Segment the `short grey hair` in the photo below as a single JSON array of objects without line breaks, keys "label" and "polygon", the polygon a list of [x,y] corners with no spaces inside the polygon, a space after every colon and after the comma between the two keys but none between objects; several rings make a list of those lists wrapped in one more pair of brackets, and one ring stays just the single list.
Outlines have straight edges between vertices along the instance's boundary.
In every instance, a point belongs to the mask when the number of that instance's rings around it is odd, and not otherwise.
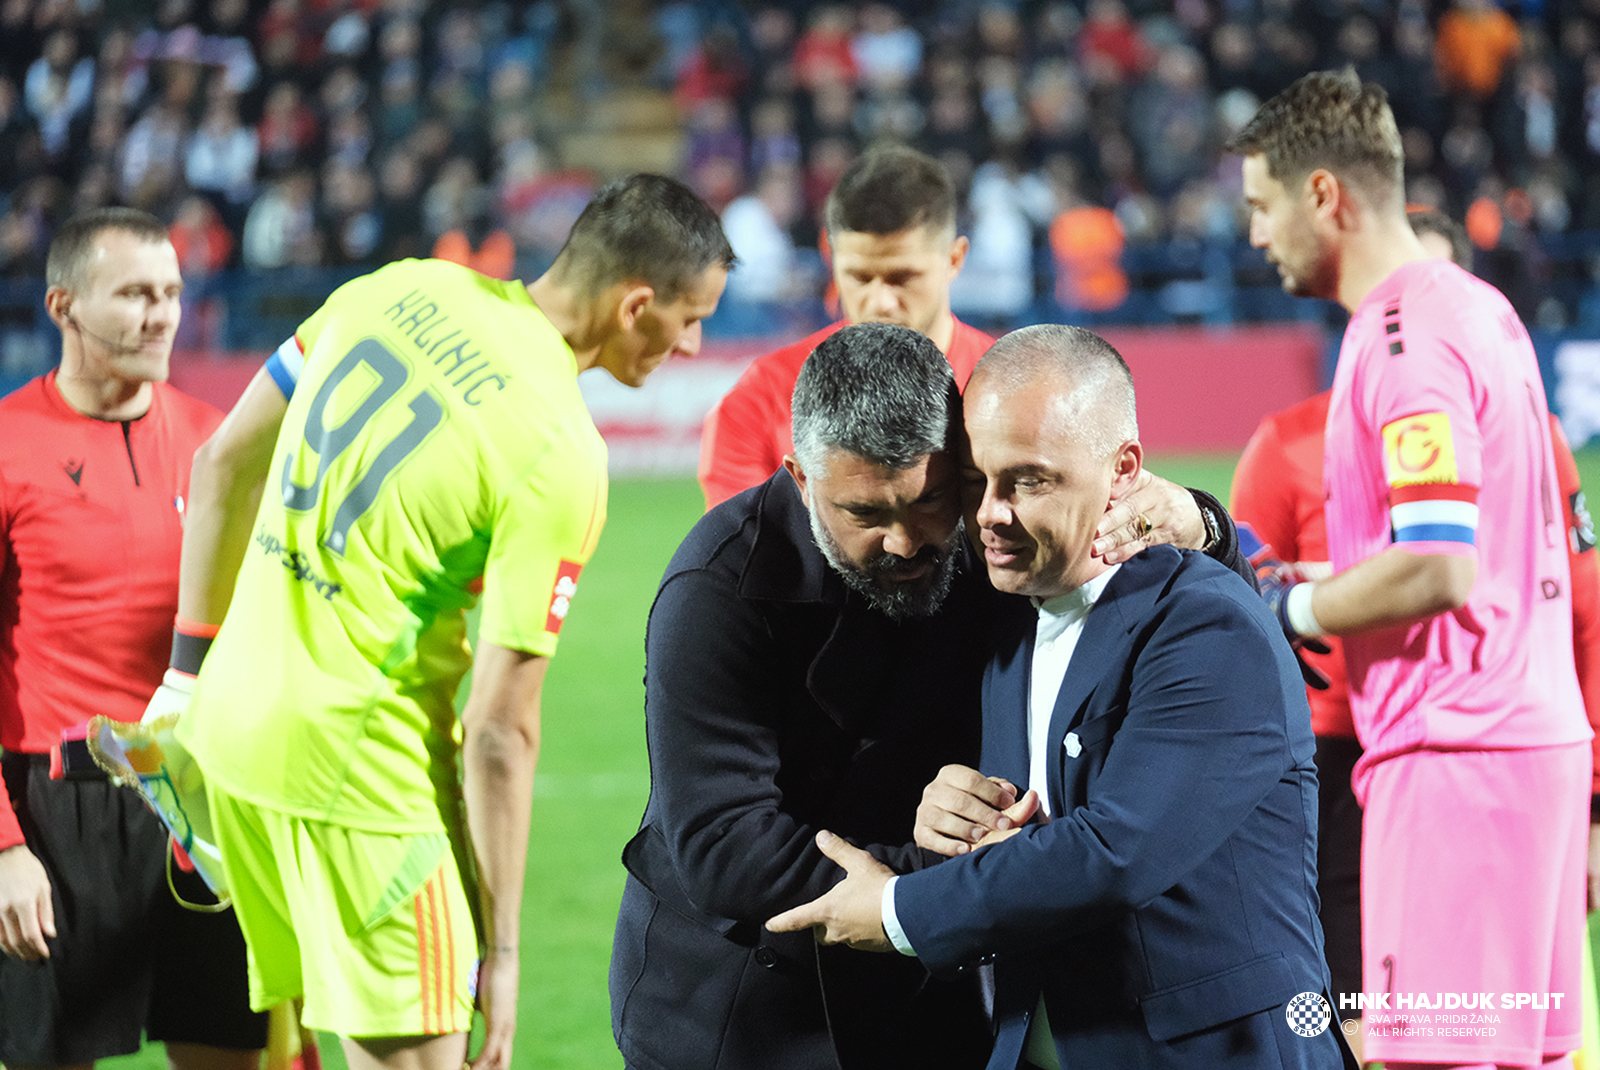
[{"label": "short grey hair", "polygon": [[871,323],[846,326],[821,342],[803,365],[792,396],[792,428],[796,460],[809,475],[823,475],[830,451],[843,450],[884,467],[907,470],[932,453],[951,450],[953,434],[960,428],[960,396],[949,363],[934,343],[919,332],[901,326]]},{"label": "short grey hair", "polygon": [[1078,326],[1041,324],[1010,332],[993,345],[973,371],[973,384],[1007,394],[1018,392],[1046,375],[1071,388],[1060,396],[1067,429],[1098,458],[1108,458],[1125,442],[1138,439],[1134,384],[1128,366],[1116,349],[1102,337]]}]

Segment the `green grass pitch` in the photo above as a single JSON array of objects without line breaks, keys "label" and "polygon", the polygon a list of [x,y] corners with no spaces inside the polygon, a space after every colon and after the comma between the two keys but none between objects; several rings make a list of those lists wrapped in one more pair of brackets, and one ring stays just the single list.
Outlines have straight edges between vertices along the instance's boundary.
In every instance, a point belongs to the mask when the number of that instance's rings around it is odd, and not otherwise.
[{"label": "green grass pitch", "polygon": [[[612,930],[622,885],[621,847],[636,829],[649,789],[643,730],[643,634],[650,601],[668,559],[701,511],[701,497],[692,479],[662,481],[617,481],[611,489],[610,519],[597,552],[582,576],[579,594],[547,680],[543,712],[544,733],[536,787],[523,916],[522,996],[514,1064],[519,1070],[615,1070],[622,1064],[610,1035],[606,974]],[[1149,466],[1164,477],[1210,491],[1226,502],[1236,457],[1151,457]],[[104,1070],[164,1070],[160,1045],[148,1045],[141,1053],[103,1063]],[[1578,453],[1585,487],[1600,488],[1600,448]],[[324,1037],[323,1058],[330,1067],[345,1068],[335,1040]]]}]

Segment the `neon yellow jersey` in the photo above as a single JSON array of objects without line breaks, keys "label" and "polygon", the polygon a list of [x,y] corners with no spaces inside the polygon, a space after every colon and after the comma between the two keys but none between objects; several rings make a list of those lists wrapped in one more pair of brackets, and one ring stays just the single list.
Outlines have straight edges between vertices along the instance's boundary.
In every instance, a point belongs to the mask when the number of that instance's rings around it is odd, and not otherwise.
[{"label": "neon yellow jersey", "polygon": [[284,418],[262,502],[226,621],[210,651],[179,733],[209,779],[237,797],[293,815],[378,832],[435,832],[454,822],[460,730],[453,699],[471,660],[463,616],[482,590],[481,639],[543,655],[552,654],[572,594],[605,520],[605,447],[579,395],[574,354],[519,283],[493,280],[451,263],[413,260],[390,265],[339,288],[296,334],[305,365]]}]

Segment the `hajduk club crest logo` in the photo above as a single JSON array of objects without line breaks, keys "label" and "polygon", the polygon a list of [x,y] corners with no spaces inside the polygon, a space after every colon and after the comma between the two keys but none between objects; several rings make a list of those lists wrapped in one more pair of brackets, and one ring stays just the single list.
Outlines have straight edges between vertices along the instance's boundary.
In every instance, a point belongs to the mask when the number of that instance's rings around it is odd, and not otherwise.
[{"label": "hajduk club crest logo", "polygon": [[1320,994],[1311,992],[1302,992],[1288,1002],[1285,1013],[1288,1027],[1299,1036],[1310,1038],[1318,1036],[1327,1030],[1332,1020],[1332,1010],[1327,1000]]}]

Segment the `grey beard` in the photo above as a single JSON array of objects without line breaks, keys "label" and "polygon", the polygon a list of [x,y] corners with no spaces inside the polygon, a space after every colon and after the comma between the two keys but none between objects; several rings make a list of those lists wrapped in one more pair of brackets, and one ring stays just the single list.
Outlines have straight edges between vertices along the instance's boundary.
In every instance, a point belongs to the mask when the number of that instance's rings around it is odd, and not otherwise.
[{"label": "grey beard", "polygon": [[[849,588],[862,595],[870,607],[895,621],[930,616],[938,610],[949,592],[957,565],[960,540],[964,538],[964,523],[958,522],[949,540],[940,547],[924,546],[913,559],[904,559],[885,552],[862,566],[851,562],[842,548],[822,523],[814,510],[808,510],[814,541],[829,564]],[[911,562],[933,561],[935,570],[921,579],[899,582],[892,580],[895,569]]]}]

